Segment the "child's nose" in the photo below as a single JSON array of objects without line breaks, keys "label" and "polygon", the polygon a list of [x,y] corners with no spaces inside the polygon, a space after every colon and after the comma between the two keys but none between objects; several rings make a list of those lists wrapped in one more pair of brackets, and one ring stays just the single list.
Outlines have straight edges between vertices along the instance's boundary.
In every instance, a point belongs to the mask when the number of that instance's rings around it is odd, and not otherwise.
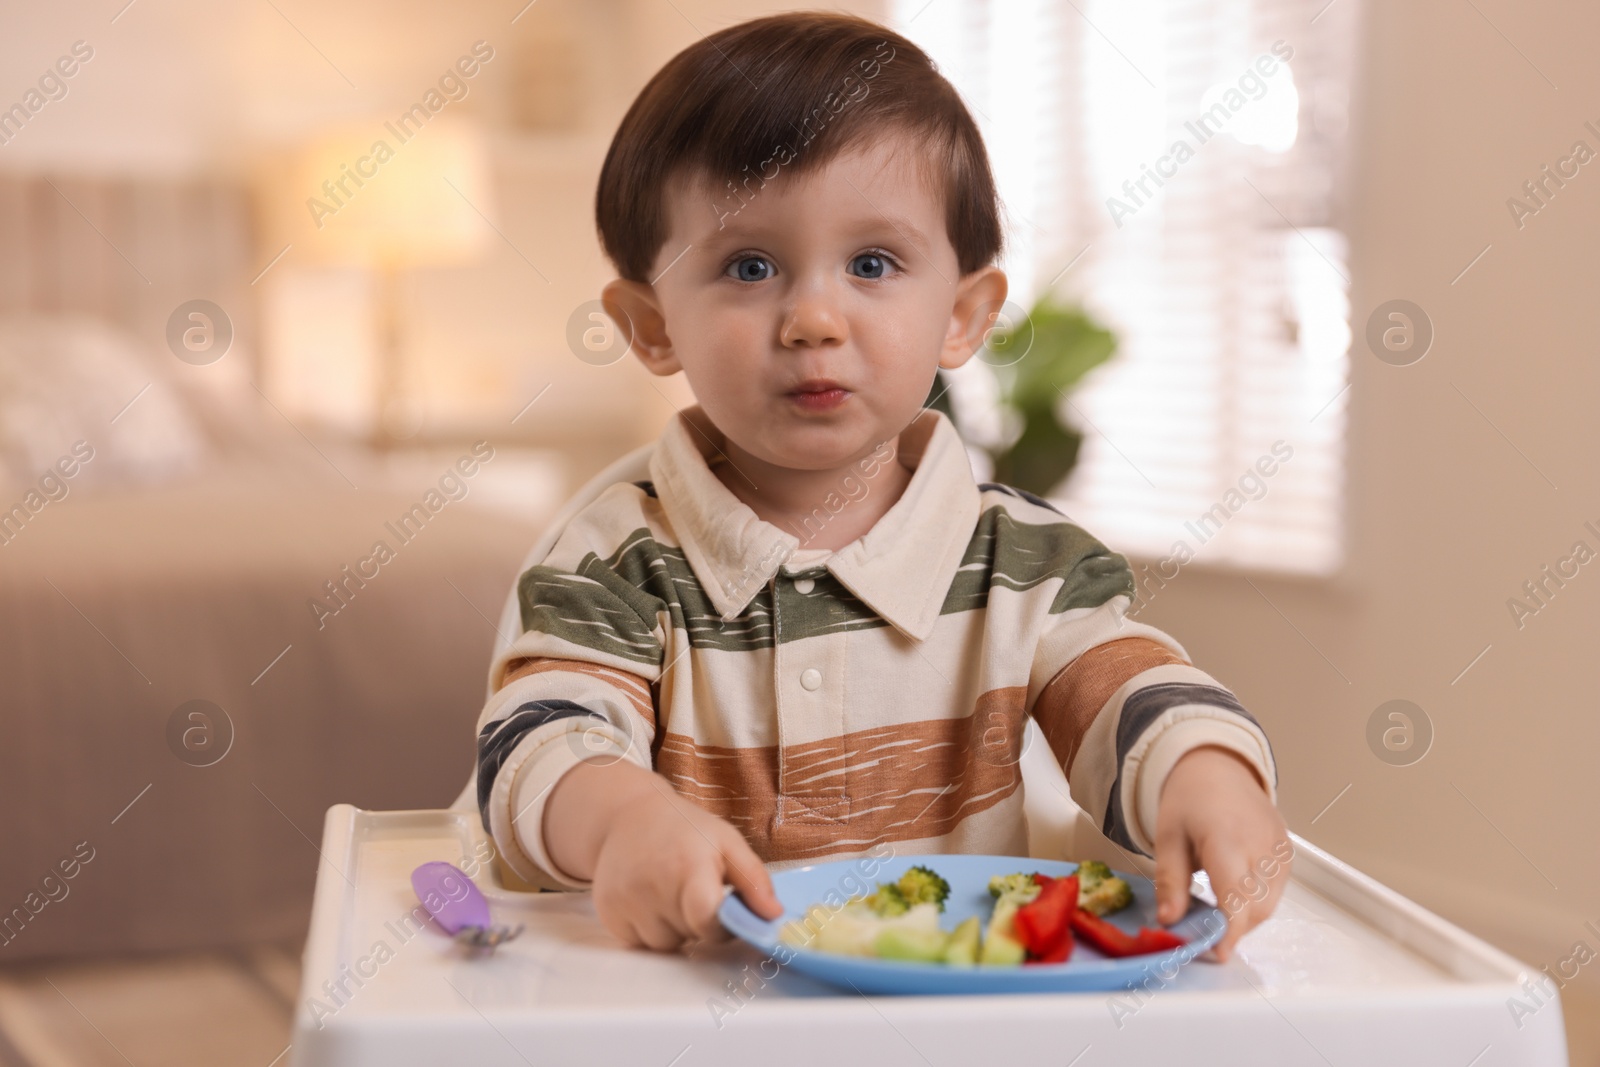
[{"label": "child's nose", "polygon": [[823,287],[810,287],[796,293],[793,302],[786,312],[780,331],[781,342],[786,347],[816,347],[844,342],[848,335],[848,326],[837,304]]}]

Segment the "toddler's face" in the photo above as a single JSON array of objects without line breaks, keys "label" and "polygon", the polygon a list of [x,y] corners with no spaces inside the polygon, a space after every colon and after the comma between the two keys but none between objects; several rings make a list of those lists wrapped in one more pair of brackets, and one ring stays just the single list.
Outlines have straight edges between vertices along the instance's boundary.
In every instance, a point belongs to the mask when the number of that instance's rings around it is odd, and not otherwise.
[{"label": "toddler's face", "polygon": [[938,366],[957,367],[971,356],[1006,294],[1005,277],[992,266],[963,277],[946,231],[942,198],[918,172],[919,145],[904,136],[886,136],[800,177],[782,171],[762,188],[753,180],[743,200],[702,182],[681,181],[667,192],[669,236],[656,260],[654,286],[614,281],[606,296],[615,299],[621,286],[633,294],[617,301],[633,321],[635,353],[658,375],[684,371],[703,410],[738,450],[779,467],[818,470],[842,466],[892,439],[917,415]]}]

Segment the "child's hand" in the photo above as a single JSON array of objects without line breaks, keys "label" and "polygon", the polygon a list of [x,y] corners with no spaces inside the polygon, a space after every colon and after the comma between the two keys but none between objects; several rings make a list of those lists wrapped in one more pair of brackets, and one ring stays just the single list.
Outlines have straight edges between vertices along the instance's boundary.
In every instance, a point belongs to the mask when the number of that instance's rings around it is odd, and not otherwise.
[{"label": "child's hand", "polygon": [[725,884],[732,884],[752,910],[767,919],[782,915],[767,869],[733,825],[679,795],[661,776],[650,774],[631,783],[630,802],[620,806],[600,842],[593,877],[593,898],[599,918],[621,941],[658,950],[672,950],[691,940],[727,937],[715,913],[723,901]]},{"label": "child's hand", "polygon": [[1191,875],[1202,867],[1209,875],[1212,890],[1228,918],[1228,931],[1213,951],[1218,961],[1227,961],[1238,938],[1271,915],[1287,881],[1291,851],[1286,824],[1248,764],[1224,748],[1202,747],[1185,754],[1174,766],[1162,788],[1158,811],[1155,847],[1158,920],[1164,924],[1176,923],[1187,911]]}]

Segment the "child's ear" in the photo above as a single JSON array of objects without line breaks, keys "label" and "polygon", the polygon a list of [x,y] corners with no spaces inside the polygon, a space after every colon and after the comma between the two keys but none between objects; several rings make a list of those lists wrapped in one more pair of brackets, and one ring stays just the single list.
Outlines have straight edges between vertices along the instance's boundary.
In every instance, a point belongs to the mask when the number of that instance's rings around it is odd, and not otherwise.
[{"label": "child's ear", "polygon": [[940,354],[939,367],[946,369],[954,369],[963,365],[984,343],[987,332],[996,326],[995,318],[1003,308],[1008,291],[1008,281],[1003,271],[993,265],[966,274],[959,280],[949,325]]},{"label": "child's ear", "polygon": [[616,278],[602,289],[601,302],[606,312],[613,320],[636,356],[653,375],[668,376],[682,369],[666,331],[665,318],[653,287],[645,283]]}]

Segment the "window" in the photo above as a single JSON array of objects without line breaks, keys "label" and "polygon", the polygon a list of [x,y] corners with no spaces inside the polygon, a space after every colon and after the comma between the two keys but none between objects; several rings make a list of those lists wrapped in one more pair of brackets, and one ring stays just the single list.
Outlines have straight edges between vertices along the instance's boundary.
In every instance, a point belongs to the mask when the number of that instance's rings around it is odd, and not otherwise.
[{"label": "window", "polygon": [[[1045,292],[1083,304],[1119,337],[1118,353],[1064,400],[1057,414],[1086,435],[1077,467],[1055,494],[1064,511],[1118,550],[1137,556],[1316,574],[1335,571],[1342,557],[1343,445],[1350,331],[1345,241],[1338,221],[1357,0],[1305,3],[1259,0],[895,0],[894,25],[928,51],[964,96],[985,134],[1007,212],[1012,301],[1024,309]],[[959,416],[984,402],[986,368],[974,359],[951,383]]]}]

